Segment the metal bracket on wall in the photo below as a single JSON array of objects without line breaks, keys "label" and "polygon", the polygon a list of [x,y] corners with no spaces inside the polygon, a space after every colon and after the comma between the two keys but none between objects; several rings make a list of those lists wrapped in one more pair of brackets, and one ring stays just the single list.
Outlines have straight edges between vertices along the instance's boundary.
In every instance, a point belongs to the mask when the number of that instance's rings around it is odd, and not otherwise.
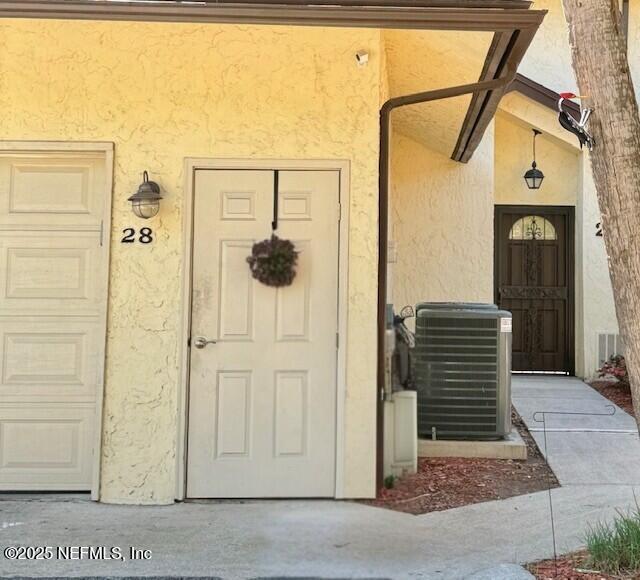
[{"label": "metal bracket on wall", "polygon": [[278,222],[279,200],[279,170],[274,170],[274,174],[273,203],[273,213],[272,228],[272,232],[275,233],[278,228]]}]

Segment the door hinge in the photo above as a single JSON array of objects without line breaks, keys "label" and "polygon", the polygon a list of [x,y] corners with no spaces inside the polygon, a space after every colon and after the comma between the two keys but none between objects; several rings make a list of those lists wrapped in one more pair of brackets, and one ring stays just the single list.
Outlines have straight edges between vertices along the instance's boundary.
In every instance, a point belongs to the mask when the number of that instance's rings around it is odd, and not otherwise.
[{"label": "door hinge", "polygon": [[340,337],[339,333],[336,333],[336,348],[339,349],[339,337]]},{"label": "door hinge", "polygon": [[341,220],[341,203],[338,203],[338,222],[342,221]]},{"label": "door hinge", "polygon": [[104,220],[101,220],[100,229],[100,245],[102,248],[103,244],[104,224]]}]

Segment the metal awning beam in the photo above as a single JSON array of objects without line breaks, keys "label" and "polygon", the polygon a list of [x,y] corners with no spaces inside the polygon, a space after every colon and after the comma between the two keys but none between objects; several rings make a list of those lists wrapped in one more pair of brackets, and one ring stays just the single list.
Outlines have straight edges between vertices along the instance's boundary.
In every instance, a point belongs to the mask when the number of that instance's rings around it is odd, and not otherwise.
[{"label": "metal awning beam", "polygon": [[[269,4],[315,6],[329,5],[336,6],[356,6],[373,7],[377,6],[398,7],[403,6],[408,7],[425,8],[490,8],[505,9],[530,8],[532,0],[196,0],[188,3],[207,4]],[[189,0],[155,0],[167,4],[171,3],[179,5]],[[131,3],[147,2],[149,0],[130,0]]]},{"label": "metal awning beam", "polygon": [[[520,8],[527,8],[532,4],[532,0],[198,0],[202,4],[261,4],[304,5],[308,6],[317,5],[350,6],[387,6],[396,7],[400,6],[442,8],[499,8],[503,9]],[[181,0],[157,0],[167,3],[181,3]],[[130,0],[132,2],[147,0]]]},{"label": "metal awning beam", "polygon": [[229,2],[199,4],[161,1],[149,2],[120,2],[85,0],[23,0],[19,1],[0,1],[0,18],[34,18],[141,21],[262,24],[401,29],[478,31],[508,31],[536,28],[541,22],[545,12],[519,8],[509,9],[417,7],[407,5],[363,6],[317,5]]}]

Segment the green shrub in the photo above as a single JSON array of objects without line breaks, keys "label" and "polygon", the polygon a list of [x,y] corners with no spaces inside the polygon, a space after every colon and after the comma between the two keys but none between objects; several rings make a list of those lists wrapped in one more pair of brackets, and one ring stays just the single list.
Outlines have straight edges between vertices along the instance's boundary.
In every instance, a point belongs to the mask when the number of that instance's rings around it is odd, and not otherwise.
[{"label": "green shrub", "polygon": [[611,524],[601,523],[591,527],[587,533],[585,539],[590,558],[590,564],[599,571],[611,574],[619,574],[623,572],[640,572],[640,509],[636,508],[633,512],[627,514],[619,513]]}]

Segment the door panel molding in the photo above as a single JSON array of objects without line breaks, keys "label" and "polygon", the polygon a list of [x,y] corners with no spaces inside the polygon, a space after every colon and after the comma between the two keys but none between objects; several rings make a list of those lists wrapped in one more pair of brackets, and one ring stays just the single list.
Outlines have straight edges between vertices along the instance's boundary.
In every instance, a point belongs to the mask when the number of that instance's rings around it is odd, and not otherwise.
[{"label": "door panel molding", "polygon": [[[190,359],[188,341],[191,331],[194,212],[195,178],[196,171],[205,169],[236,170],[339,171],[339,200],[340,204],[338,252],[338,334],[336,396],[335,498],[344,498],[344,403],[346,396],[346,367],[348,280],[350,184],[350,162],[346,160],[306,160],[185,158],[185,179],[183,207],[183,243],[182,290],[181,294],[182,316],[180,336],[182,341],[179,363],[178,424],[178,447],[176,455],[176,500],[183,500],[186,495],[186,474],[187,450],[189,363]],[[251,219],[254,205],[250,200],[234,200],[220,211],[237,214],[229,219]],[[310,210],[304,203],[304,195],[288,200],[293,213]]]}]

